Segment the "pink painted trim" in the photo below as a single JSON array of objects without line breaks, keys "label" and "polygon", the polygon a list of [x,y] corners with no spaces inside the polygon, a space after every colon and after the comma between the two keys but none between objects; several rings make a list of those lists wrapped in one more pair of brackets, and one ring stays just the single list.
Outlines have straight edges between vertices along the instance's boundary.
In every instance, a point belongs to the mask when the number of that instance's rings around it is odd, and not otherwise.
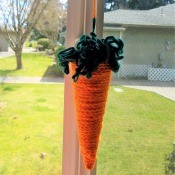
[{"label": "pink painted trim", "polygon": [[[79,161],[79,148],[77,135],[75,117],[74,107],[73,98],[73,93],[72,89],[71,82],[72,81],[70,76],[65,76],[65,85],[64,106],[64,110],[63,141],[63,148],[62,169],[62,175],[78,175]],[[67,30],[66,47],[70,47],[74,45],[75,39],[80,36],[83,32],[83,28],[80,27],[83,25],[83,19],[85,18],[81,15],[83,12],[84,4],[82,0],[69,0],[68,5],[68,14],[67,19],[68,17]],[[81,9],[83,10],[78,10],[76,9]]]},{"label": "pink painted trim", "polygon": [[[64,108],[63,141],[63,147],[62,170],[62,175],[96,175],[96,165],[92,171],[89,171],[85,169],[81,154],[80,154],[77,134],[74,105],[73,97],[73,93],[72,86],[71,87],[72,80],[70,76],[65,76],[65,87],[64,104]],[[67,25],[67,29],[66,48],[74,46],[75,41],[80,35],[84,34],[88,34],[91,30],[91,19],[93,3],[93,0],[68,0],[68,8]],[[102,37],[103,29],[103,16],[104,0],[98,0],[97,15],[98,18],[97,23],[98,27],[97,31],[97,35],[99,32],[99,37]]]}]

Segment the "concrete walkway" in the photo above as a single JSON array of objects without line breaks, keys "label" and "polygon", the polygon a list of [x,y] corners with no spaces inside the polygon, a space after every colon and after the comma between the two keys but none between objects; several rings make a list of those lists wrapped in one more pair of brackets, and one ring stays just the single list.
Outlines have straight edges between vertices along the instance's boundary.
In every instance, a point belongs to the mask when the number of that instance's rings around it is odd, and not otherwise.
[{"label": "concrete walkway", "polygon": [[156,93],[169,99],[175,101],[175,83],[174,81],[166,82],[153,81],[143,80],[133,80],[123,79],[125,80],[119,79],[115,79],[117,80],[113,80],[113,83],[118,85],[122,85],[128,87],[136,89],[144,90]]},{"label": "concrete walkway", "polygon": [[3,76],[5,77],[0,76],[0,83],[28,83],[43,84],[54,84],[63,83],[64,81],[64,79],[62,78],[56,78],[40,77],[15,77]]},{"label": "concrete walkway", "polygon": [[[4,58],[9,57],[15,55],[14,51],[13,51],[10,47],[8,52],[0,52],[0,58]],[[33,48],[23,48],[23,53],[29,53],[34,52],[37,50]]]},{"label": "concrete walkway", "polygon": [[[149,91],[154,92],[158,94],[174,101],[175,101],[175,82],[171,81],[172,82],[157,82],[145,80],[131,80],[113,79],[112,84],[117,85],[121,85],[132,88],[137,89]],[[0,83],[34,83],[49,84],[53,84],[64,83],[64,79],[62,78],[55,78],[37,77],[0,77]]]},{"label": "concrete walkway", "polygon": [[10,52],[0,52],[0,59],[3,58],[9,57],[14,55],[16,54],[12,51],[8,51]]}]

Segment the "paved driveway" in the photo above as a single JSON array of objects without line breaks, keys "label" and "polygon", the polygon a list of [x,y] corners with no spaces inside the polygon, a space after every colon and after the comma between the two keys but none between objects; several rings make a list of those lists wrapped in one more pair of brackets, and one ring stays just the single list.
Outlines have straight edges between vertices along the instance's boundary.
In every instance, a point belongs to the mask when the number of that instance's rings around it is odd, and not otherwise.
[{"label": "paved driveway", "polygon": [[0,52],[0,58],[4,58],[7,57],[15,55],[14,54],[14,52],[12,51],[8,52]]},{"label": "paved driveway", "polygon": [[[4,58],[15,55],[14,51],[13,51],[10,47],[8,52],[0,52],[0,58]],[[23,51],[23,53],[27,53],[34,52],[37,50],[33,48],[24,48]]]},{"label": "paved driveway", "polygon": [[121,79],[117,79],[112,82],[114,83],[128,87],[136,89],[144,90],[154,92],[165,97],[174,101],[175,101],[175,83],[174,81],[166,82],[153,81],[143,80],[135,80]]}]

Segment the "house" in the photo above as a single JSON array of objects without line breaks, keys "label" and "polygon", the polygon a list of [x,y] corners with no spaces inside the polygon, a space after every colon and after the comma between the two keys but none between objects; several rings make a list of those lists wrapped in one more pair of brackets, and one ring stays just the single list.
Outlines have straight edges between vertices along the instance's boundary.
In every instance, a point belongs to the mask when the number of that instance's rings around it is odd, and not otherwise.
[{"label": "house", "polygon": [[[166,76],[171,76],[167,78],[158,78],[166,81],[175,79],[175,4],[170,4],[162,7],[149,10],[123,10],[119,9],[114,11],[106,12],[104,16],[104,37],[111,35],[120,37],[124,40],[125,44],[124,52],[125,58],[121,61],[122,66],[119,75],[121,77],[149,77],[149,69],[154,68],[158,73],[156,74],[161,74],[158,70],[163,71]],[[168,70],[166,73],[166,68]]]},{"label": "house", "polygon": [[8,43],[5,37],[4,38],[4,34],[1,30],[0,32],[0,52],[8,52]]}]

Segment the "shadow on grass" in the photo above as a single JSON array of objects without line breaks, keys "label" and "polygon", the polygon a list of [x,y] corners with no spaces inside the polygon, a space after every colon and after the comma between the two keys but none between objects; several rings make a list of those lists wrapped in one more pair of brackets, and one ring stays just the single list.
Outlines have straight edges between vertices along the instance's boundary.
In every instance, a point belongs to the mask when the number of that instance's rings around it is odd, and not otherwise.
[{"label": "shadow on grass", "polygon": [[3,92],[7,92],[7,93],[11,91],[14,91],[20,88],[21,86],[18,84],[19,85],[15,84],[7,84],[3,82],[0,82],[0,85]]},{"label": "shadow on grass", "polygon": [[3,91],[13,91],[15,89],[13,87],[9,86],[5,86],[3,89]]},{"label": "shadow on grass", "polygon": [[49,66],[43,75],[43,77],[51,77],[52,78],[63,77],[64,74],[63,73],[61,69],[57,64],[53,64],[52,66]]},{"label": "shadow on grass", "polygon": [[13,69],[11,70],[0,70],[0,76],[7,76],[12,75],[10,74],[17,71],[17,69]]}]

